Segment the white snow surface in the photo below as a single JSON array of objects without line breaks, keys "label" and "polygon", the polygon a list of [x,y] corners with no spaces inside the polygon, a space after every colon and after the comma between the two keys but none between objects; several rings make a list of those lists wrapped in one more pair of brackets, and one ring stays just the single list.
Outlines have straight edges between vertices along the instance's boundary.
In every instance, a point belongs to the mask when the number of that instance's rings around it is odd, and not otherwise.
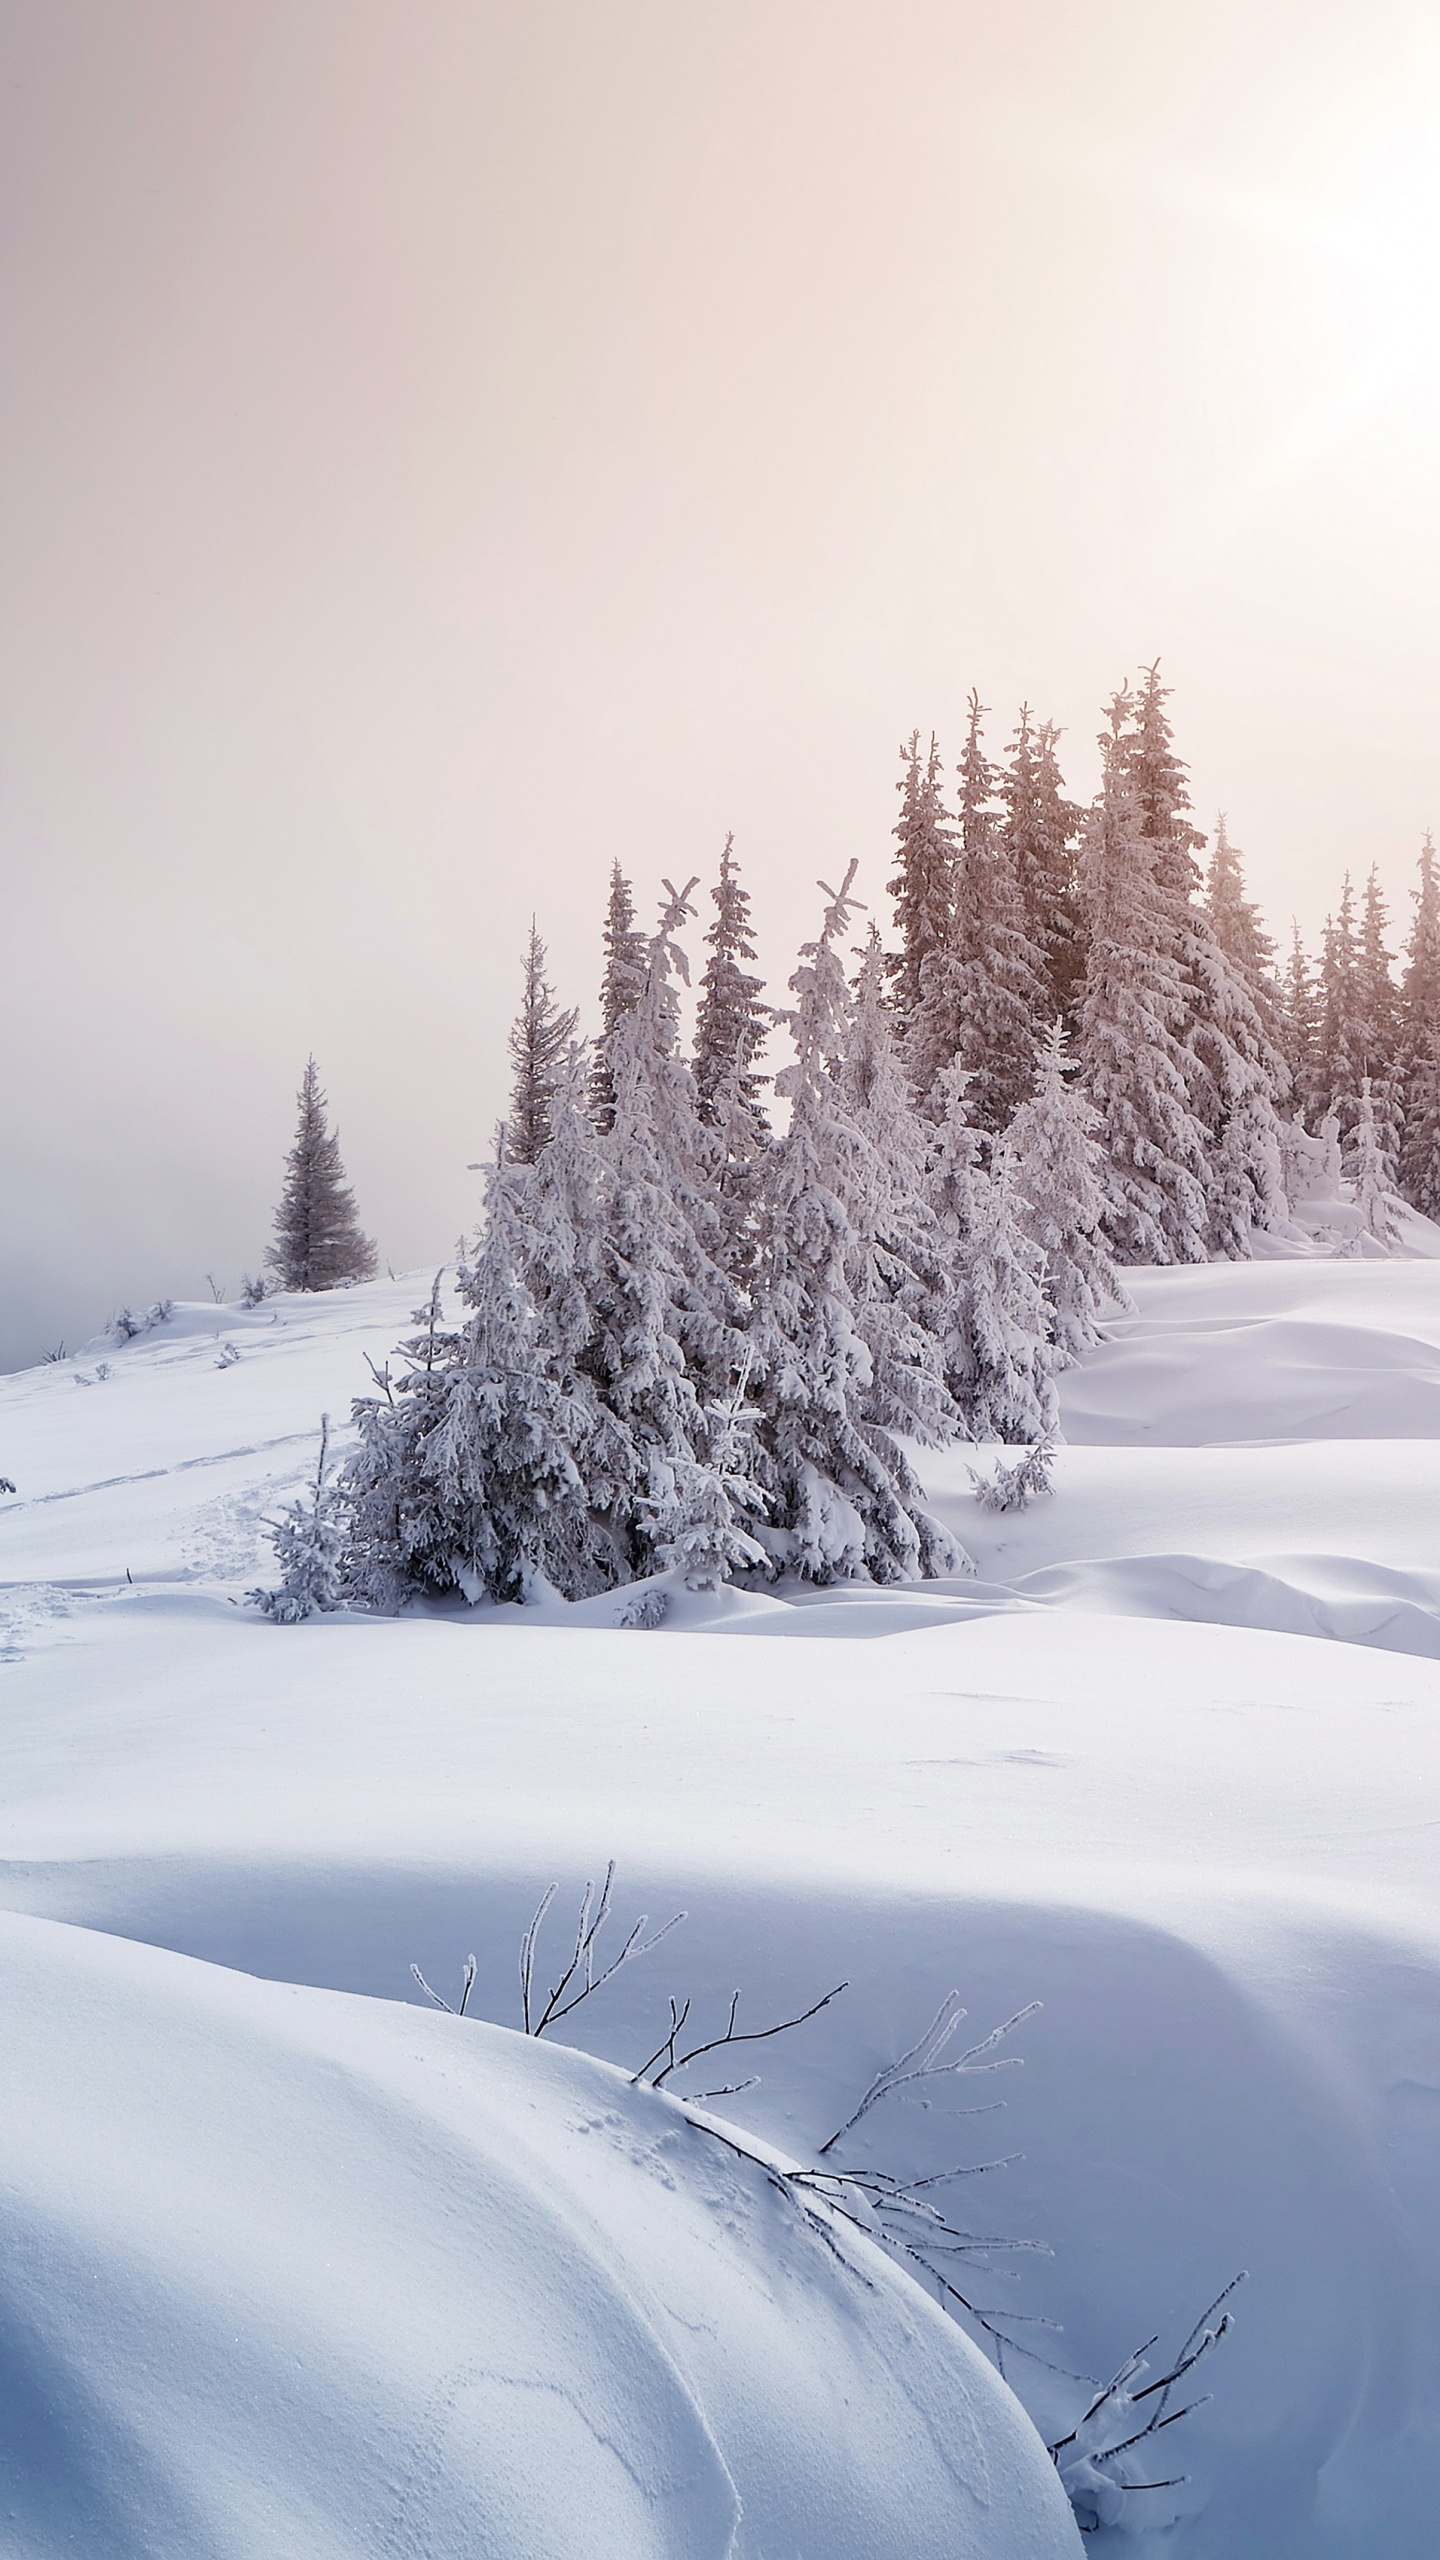
[{"label": "white snow surface", "polygon": [[[14,2240],[0,2263],[0,2553],[673,2553],[1035,2556],[1078,2548],[1042,2447],[952,2324],[850,2234],[838,2260],[764,2176],[623,2075],[655,2046],[672,1990],[713,2030],[740,1983],[743,2026],[795,2012],[844,1977],[851,1987],[811,2024],[760,2050],[761,2087],[709,2104],[778,2158],[808,2158],[957,1983],[978,2034],[1038,1998],[1011,2040],[1023,2067],[869,2117],[851,2154],[904,2175],[1009,2159],[961,2190],[970,2228],[1047,2244],[965,2280],[983,2304],[1061,2324],[1033,2335],[1049,2364],[1006,2366],[1047,2436],[1153,2331],[1167,2350],[1240,2267],[1235,2330],[1196,2377],[1211,2402],[1159,2440],[1167,2480],[1089,2547],[1246,2560],[1430,2560],[1440,2437],[1440,1264],[1312,1259],[1130,1275],[1137,1308],[1068,1382],[1055,1494],[1018,1516],[981,1512],[960,1453],[924,1461],[933,1494],[978,1563],[974,1581],[844,1594],[674,1595],[660,1629],[620,1630],[613,1598],[567,1612],[442,1609],[277,1629],[237,1604],[266,1568],[263,1524],[312,1464],[320,1411],[341,1422],[425,1292],[418,1278],[255,1309],[185,1308],[148,1336],[0,1383],[4,1612],[0,1895],[8,2069],[0,2099],[0,2183]],[[690,1916],[564,2029],[601,2060],[495,2032],[516,2022],[515,1946],[543,1885],[561,1880],[547,1956],[582,1885],[617,1857],[619,1918]],[[450,1997],[476,1950],[475,2018],[418,2012],[411,1960]]]}]

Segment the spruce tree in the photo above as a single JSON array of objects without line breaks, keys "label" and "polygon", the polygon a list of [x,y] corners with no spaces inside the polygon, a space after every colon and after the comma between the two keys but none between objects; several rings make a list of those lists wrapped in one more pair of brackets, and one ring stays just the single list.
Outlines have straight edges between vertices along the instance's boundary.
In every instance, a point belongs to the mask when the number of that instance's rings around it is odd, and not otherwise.
[{"label": "spruce tree", "polygon": [[1335,1115],[1342,1134],[1347,1136],[1357,1117],[1360,1083],[1367,1070],[1367,1022],[1360,947],[1355,922],[1353,883],[1347,871],[1336,915],[1325,920],[1321,969],[1320,1010],[1315,1075],[1315,1107],[1322,1116]]},{"label": "spruce tree", "polygon": [[1079,1084],[1068,1076],[1064,1028],[1057,1018],[1041,1050],[1035,1092],[1015,1116],[1006,1140],[1021,1224],[1042,1255],[1044,1286],[1051,1312],[1051,1327],[1060,1363],[1072,1362],[1100,1339],[1101,1319],[1130,1305],[1104,1236],[1103,1154],[1095,1135],[1099,1118]]},{"label": "spruce tree", "polygon": [[897,786],[903,805],[894,831],[897,847],[895,874],[887,886],[894,902],[901,949],[888,960],[895,1014],[902,1038],[908,1033],[920,1006],[927,962],[948,945],[953,903],[955,849],[950,822],[944,809],[939,748],[933,733],[923,759],[917,730],[900,752],[904,770]]},{"label": "spruce tree", "polygon": [[[1274,1225],[1285,1215],[1277,1103],[1288,1094],[1288,1076],[1262,994],[1246,967],[1231,959],[1213,919],[1199,899],[1200,873],[1196,857],[1206,841],[1190,820],[1186,770],[1175,749],[1157,662],[1145,670],[1128,746],[1131,781],[1143,833],[1153,849],[1153,874],[1162,934],[1178,974],[1180,1002],[1173,1024],[1185,1057],[1183,1069],[1189,1113],[1206,1134],[1207,1239],[1210,1249],[1229,1257],[1248,1257],[1252,1229]],[[1234,893],[1238,859],[1227,846],[1221,872],[1222,898],[1232,930],[1240,930]]]},{"label": "spruce tree", "polygon": [[1074,1019],[1085,958],[1076,882],[1076,848],[1083,812],[1065,798],[1056,750],[1058,731],[1048,722],[1034,727],[1028,705],[1022,705],[1008,763],[999,780],[1005,848],[1018,889],[1028,940],[1044,962],[1049,1011],[1068,1023]]},{"label": "spruce tree", "polygon": [[1357,953],[1361,1026],[1360,1048],[1371,1087],[1371,1104],[1383,1153],[1393,1167],[1400,1145],[1401,1093],[1401,998],[1392,974],[1393,956],[1386,943],[1389,919],[1376,868],[1372,866],[1367,882]]},{"label": "spruce tree", "polygon": [[1407,963],[1401,991],[1404,1116],[1398,1180],[1404,1197],[1427,1218],[1440,1219],[1440,890],[1433,839],[1427,832],[1419,860],[1419,887],[1414,891],[1415,913],[1407,946]]},{"label": "spruce tree", "polygon": [[603,939],[605,957],[600,996],[601,1030],[596,1041],[590,1088],[591,1111],[595,1126],[603,1134],[612,1126],[614,1111],[614,1081],[609,1057],[610,1043],[619,1022],[635,1005],[643,988],[646,960],[646,938],[635,922],[632,889],[617,861],[613,862]]},{"label": "spruce tree", "polygon": [[1207,1133],[1190,1106],[1194,1061],[1188,1042],[1192,1013],[1176,922],[1176,876],[1191,853],[1185,839],[1147,832],[1131,748],[1132,697],[1124,691],[1114,696],[1101,740],[1102,791],[1087,822],[1079,873],[1089,941],[1081,1020],[1082,1062],[1086,1086],[1098,1114],[1105,1157],[1106,1231],[1117,1259],[1124,1263],[1205,1261],[1209,1224]]},{"label": "spruce tree", "polygon": [[373,1277],[376,1269],[375,1245],[360,1232],[353,1194],[346,1186],[338,1136],[327,1128],[327,1102],[313,1055],[308,1061],[299,1094],[297,1135],[287,1160],[286,1179],[274,1223],[276,1241],[266,1255],[267,1264],[277,1272],[282,1288],[300,1291],[321,1291]]},{"label": "spruce tree", "polygon": [[1348,1170],[1364,1231],[1385,1249],[1399,1242],[1400,1230],[1394,1214],[1398,1204],[1394,1183],[1394,1165],[1387,1143],[1388,1130],[1374,1108],[1371,1077],[1362,1075],[1354,1125],[1348,1148]]},{"label": "spruce tree", "polygon": [[1281,981],[1279,999],[1279,1021],[1281,1045],[1290,1079],[1292,1098],[1303,1123],[1322,1105],[1319,1091],[1320,999],[1315,969],[1303,945],[1298,923],[1293,920],[1291,948]]},{"label": "spruce tree", "polygon": [[1275,942],[1265,929],[1258,907],[1247,897],[1242,856],[1229,840],[1225,815],[1221,813],[1217,819],[1205,889],[1205,907],[1216,939],[1223,954],[1249,988],[1268,1030],[1274,1031],[1278,1024],[1278,994],[1275,973]]},{"label": "spruce tree", "polygon": [[733,853],[733,835],[727,837],[712,897],[716,912],[705,938],[711,952],[703,976],[697,1014],[693,1069],[696,1112],[716,1147],[714,1177],[723,1229],[718,1258],[735,1278],[743,1278],[750,1268],[754,1243],[753,1222],[760,1162],[769,1143],[769,1121],[760,1096],[768,1079],[757,1066],[768,1033],[769,1013],[761,1001],[762,981],[741,965],[756,958],[749,903]]},{"label": "spruce tree", "polygon": [[574,1010],[559,1011],[546,974],[546,951],[533,916],[526,950],[521,1007],[509,1035],[508,1045],[513,1074],[510,1115],[506,1125],[505,1153],[509,1162],[523,1167],[533,1164],[551,1135],[551,1104],[564,1061],[575,1035],[578,1016]]},{"label": "spruce tree", "polygon": [[1035,1045],[1051,1001],[1044,955],[1031,938],[1015,864],[1016,846],[995,807],[999,779],[982,751],[981,730],[983,707],[972,691],[965,753],[961,761],[952,945],[956,956],[959,1033],[955,1054],[968,1076],[967,1101],[972,1123],[985,1132],[1002,1132],[1033,1084]]},{"label": "spruce tree", "polygon": [[944,1113],[931,1154],[926,1190],[934,1235],[931,1290],[924,1317],[935,1338],[942,1374],[966,1436],[976,1440],[1034,1441],[1053,1431],[1056,1420],[1050,1314],[1043,1291],[1044,1257],[1026,1228],[1012,1170],[1008,1139],[990,1142],[988,1168],[980,1162],[981,1140],[968,1119],[967,1073],[956,1061],[941,1077],[937,1098]]},{"label": "spruce tree", "polygon": [[777,1090],[791,1105],[790,1126],[767,1160],[762,1243],[751,1318],[752,1364],[747,1388],[757,1416],[758,1476],[768,1500],[768,1524],[758,1532],[776,1567],[824,1584],[855,1576],[888,1582],[957,1569],[960,1551],[924,1507],[923,1492],[894,1434],[943,1442],[957,1427],[932,1342],[890,1288],[873,1211],[885,1188],[873,1145],[857,1124],[842,1083],[853,1029],[853,1005],[838,948],[850,920],[853,863],[838,893],[828,889],[822,932],[804,947],[790,986],[798,1001],[788,1017],[797,1055],[777,1079]]}]

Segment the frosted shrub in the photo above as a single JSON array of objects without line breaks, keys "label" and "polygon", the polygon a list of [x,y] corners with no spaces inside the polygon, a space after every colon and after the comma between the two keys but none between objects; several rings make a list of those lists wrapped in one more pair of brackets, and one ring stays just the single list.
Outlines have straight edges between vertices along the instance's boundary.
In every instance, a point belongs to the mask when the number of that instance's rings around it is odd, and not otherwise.
[{"label": "frosted shrub", "polygon": [[307,1496],[290,1504],[278,1522],[269,1524],[281,1579],[275,1589],[253,1589],[245,1596],[276,1624],[301,1624],[317,1612],[329,1613],[345,1604],[346,1504],[329,1455],[328,1415],[322,1421],[317,1467]]}]

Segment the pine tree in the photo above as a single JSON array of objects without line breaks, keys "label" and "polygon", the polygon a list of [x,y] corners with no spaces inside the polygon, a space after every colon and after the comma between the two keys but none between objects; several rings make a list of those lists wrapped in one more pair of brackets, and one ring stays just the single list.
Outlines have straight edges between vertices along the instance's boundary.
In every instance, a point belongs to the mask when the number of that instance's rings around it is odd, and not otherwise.
[{"label": "pine tree", "polygon": [[337,1135],[326,1126],[327,1103],[313,1055],[308,1062],[298,1097],[298,1123],[295,1141],[288,1158],[284,1189],[274,1222],[276,1241],[265,1257],[286,1290],[321,1291],[373,1277],[376,1269],[375,1245],[360,1232],[353,1194],[346,1186]]},{"label": "pine tree", "polygon": [[723,1229],[715,1189],[717,1148],[699,1113],[694,1077],[680,1052],[676,977],[685,967],[675,936],[691,909],[692,880],[679,892],[666,882],[659,927],[647,945],[644,983],[637,1003],[618,1021],[610,1048],[615,1090],[614,1122],[603,1148],[613,1176],[605,1247],[603,1393],[634,1454],[636,1501],[629,1525],[634,1572],[703,1567],[704,1578],[761,1561],[744,1516],[759,1505],[743,1466],[714,1464],[710,1444],[723,1428],[727,1450],[734,1451],[733,1401],[744,1358],[737,1300],[721,1264]]},{"label": "pine tree", "polygon": [[347,1505],[329,1450],[329,1415],[322,1417],[317,1465],[307,1498],[292,1502],[272,1529],[272,1543],[281,1574],[278,1587],[253,1589],[245,1596],[276,1624],[301,1624],[317,1613],[330,1613],[343,1606],[348,1594],[346,1565]]},{"label": "pine tree", "polygon": [[959,1039],[955,1053],[969,1078],[968,1111],[975,1126],[989,1132],[1002,1131],[1032,1087],[1035,1045],[1050,999],[1045,959],[1029,935],[1011,838],[993,806],[999,782],[980,744],[983,707],[971,692],[966,747],[961,764],[952,942],[957,964]]},{"label": "pine tree", "polygon": [[761,1001],[762,981],[740,965],[756,957],[748,900],[733,853],[733,837],[727,835],[717,884],[711,893],[717,913],[705,937],[710,950],[697,1011],[693,1070],[696,1106],[701,1123],[713,1136],[716,1154],[714,1180],[723,1229],[717,1257],[737,1282],[749,1273],[754,1251],[754,1216],[761,1160],[770,1141],[769,1122],[760,1097],[767,1079],[756,1067],[768,1033],[768,1011]]},{"label": "pine tree", "polygon": [[1302,1121],[1307,1120],[1319,1104],[1320,1000],[1315,970],[1301,940],[1298,923],[1293,920],[1291,950],[1283,975],[1279,1000],[1279,1020],[1281,1044],[1290,1078],[1292,1096]]},{"label": "pine tree", "polygon": [[1076,880],[1076,848],[1083,813],[1065,797],[1055,748],[1059,733],[1051,723],[1033,727],[1028,705],[1022,705],[1008,763],[999,780],[1006,854],[1019,891],[1026,933],[1034,950],[1044,959],[1049,1011],[1069,1023],[1074,1017],[1083,970],[1084,948]]},{"label": "pine tree", "polygon": [[1348,1169],[1364,1231],[1386,1249],[1399,1242],[1400,1232],[1394,1213],[1399,1204],[1394,1186],[1394,1165],[1386,1143],[1387,1130],[1374,1109],[1371,1077],[1362,1077],[1348,1153]]},{"label": "pine tree", "polygon": [[1104,1239],[1103,1155],[1095,1135],[1099,1117],[1078,1083],[1067,1077],[1064,1028],[1057,1018],[1041,1050],[1035,1093],[1016,1115],[1006,1140],[1021,1225],[1043,1256],[1044,1285],[1051,1312],[1051,1328],[1061,1364],[1073,1361],[1101,1338],[1101,1319],[1107,1314],[1129,1310],[1130,1302]]},{"label": "pine tree", "polygon": [[1205,1130],[1191,1109],[1192,1057],[1187,1038],[1192,1016],[1175,921],[1174,874],[1189,856],[1187,845],[1147,833],[1130,750],[1131,696],[1116,694],[1100,742],[1103,766],[1102,792],[1087,822],[1080,867],[1080,888],[1089,932],[1082,1013],[1082,1058],[1086,1087],[1098,1113],[1105,1156],[1106,1230],[1117,1258],[1125,1263],[1202,1261],[1207,1258],[1209,1211]]},{"label": "pine tree", "polygon": [[1389,918],[1377,871],[1373,865],[1367,882],[1357,954],[1359,986],[1361,1051],[1371,1084],[1372,1108],[1379,1129],[1382,1151],[1393,1166],[1399,1152],[1401,1108],[1401,999],[1392,974],[1393,955],[1386,945]]},{"label": "pine tree", "polygon": [[509,1161],[522,1166],[533,1164],[550,1135],[551,1104],[564,1060],[575,1035],[578,1017],[574,1010],[558,1011],[546,973],[546,952],[533,916],[524,962],[524,983],[520,1010],[510,1032],[508,1045],[513,1074],[510,1116],[506,1126],[506,1154]]},{"label": "pine tree", "polygon": [[759,1479],[769,1499],[769,1525],[759,1533],[775,1564],[822,1584],[857,1576],[888,1582],[956,1569],[961,1559],[953,1541],[925,1509],[921,1488],[893,1435],[902,1431],[933,1442],[953,1436],[956,1422],[932,1342],[887,1284],[885,1251],[876,1234],[874,1204],[884,1196],[882,1169],[846,1098],[842,1083],[853,1030],[853,1003],[837,947],[849,926],[853,863],[838,893],[827,889],[823,931],[803,948],[790,986],[797,1000],[789,1019],[797,1056],[777,1079],[777,1090],[791,1105],[790,1126],[767,1162],[762,1247],[751,1322],[753,1358],[749,1387],[757,1418]]},{"label": "pine tree", "polygon": [[1404,1075],[1404,1123],[1398,1175],[1403,1196],[1426,1217],[1440,1220],[1440,890],[1433,839],[1427,832],[1419,861],[1419,887],[1413,894],[1416,910],[1407,947],[1407,962],[1402,989],[1402,1059]]},{"label": "pine tree", "polygon": [[939,749],[933,733],[923,761],[918,730],[901,750],[904,772],[897,786],[903,805],[894,832],[898,848],[895,874],[887,886],[894,901],[901,948],[888,961],[896,1019],[903,1039],[908,1032],[920,1007],[927,961],[948,946],[952,913],[955,849],[949,820],[944,809]]},{"label": "pine tree", "polygon": [[981,1140],[968,1119],[967,1073],[956,1061],[942,1076],[937,1097],[945,1113],[931,1157],[927,1191],[935,1238],[926,1321],[933,1332],[946,1385],[968,1438],[1035,1441],[1054,1429],[1056,1420],[1050,1314],[1043,1290],[1044,1256],[1026,1230],[1013,1176],[1008,1139],[991,1143],[989,1168],[980,1163]]},{"label": "pine tree", "polygon": [[384,1372],[381,1395],[356,1404],[361,1443],[348,1473],[353,1578],[370,1604],[391,1610],[413,1593],[460,1591],[471,1600],[526,1601],[548,1586],[573,1600],[613,1580],[612,1541],[591,1510],[590,1461],[606,1424],[588,1384],[548,1356],[535,1306],[523,1280],[525,1208],[530,1192],[498,1152],[488,1176],[485,1228],[474,1260],[461,1274],[461,1292],[473,1312],[458,1335],[440,1326],[438,1280],[424,1334],[409,1345],[410,1371],[394,1384]]},{"label": "pine tree", "polygon": [[1320,1014],[1315,1073],[1315,1108],[1323,1115],[1334,1114],[1344,1135],[1355,1125],[1361,1080],[1366,1072],[1367,1032],[1360,949],[1355,925],[1353,885],[1347,871],[1336,915],[1325,920],[1321,969]]},{"label": "pine tree", "polygon": [[615,1094],[609,1054],[611,1039],[620,1020],[637,1004],[643,986],[646,958],[646,938],[635,922],[632,889],[616,860],[613,864],[603,941],[605,960],[600,996],[601,1030],[597,1039],[590,1088],[592,1117],[600,1133],[608,1131],[613,1122]]},{"label": "pine tree", "polygon": [[[1173,1025],[1185,1056],[1183,1069],[1189,1113],[1206,1134],[1207,1243],[1211,1249],[1230,1258],[1249,1256],[1251,1231],[1283,1220],[1285,1208],[1277,1102],[1288,1094],[1288,1076],[1263,995],[1246,966],[1233,961],[1211,916],[1199,901],[1200,873],[1196,857],[1206,841],[1190,820],[1186,769],[1176,753],[1157,662],[1145,670],[1126,753],[1142,832],[1151,846],[1161,934],[1178,973],[1180,1001]],[[1232,931],[1243,937],[1243,889],[1238,860],[1227,843],[1220,868],[1221,903]]]},{"label": "pine tree", "polygon": [[1275,943],[1264,927],[1258,907],[1247,897],[1242,857],[1229,840],[1225,815],[1221,813],[1217,819],[1206,883],[1205,904],[1212,930],[1223,954],[1251,991],[1268,1030],[1274,1032],[1278,1019],[1278,998],[1275,974]]}]

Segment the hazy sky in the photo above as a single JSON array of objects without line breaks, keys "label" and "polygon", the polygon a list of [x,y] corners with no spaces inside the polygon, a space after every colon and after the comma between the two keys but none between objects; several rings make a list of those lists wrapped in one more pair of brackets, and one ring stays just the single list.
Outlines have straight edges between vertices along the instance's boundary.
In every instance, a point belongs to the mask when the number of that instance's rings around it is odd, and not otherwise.
[{"label": "hazy sky", "polygon": [[260,1264],[306,1051],[317,1052],[365,1217],[396,1269],[444,1254],[474,1213],[531,907],[566,996],[591,1008],[607,866],[619,854],[648,907],[660,875],[708,874],[733,826],[775,982],[849,856],[880,901],[901,734],[935,726],[953,763],[973,683],[1001,749],[1021,696],[1064,725],[1071,788],[1088,797],[1103,696],[1159,652],[1203,824],[1223,805],[1271,914],[1316,928],[1345,867],[1376,863],[1403,911],[1422,828],[1440,821],[1437,378],[1440,368],[1440,9],[1351,0],[884,0],[0,0],[0,859],[4,859],[0,1365],[90,1331],[122,1300],[198,1293]]}]

